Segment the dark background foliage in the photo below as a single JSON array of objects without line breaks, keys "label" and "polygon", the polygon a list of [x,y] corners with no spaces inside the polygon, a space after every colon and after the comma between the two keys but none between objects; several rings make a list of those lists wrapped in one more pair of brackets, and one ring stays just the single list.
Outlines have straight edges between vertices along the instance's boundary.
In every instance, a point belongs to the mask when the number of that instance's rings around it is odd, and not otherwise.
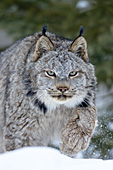
[{"label": "dark background foliage", "polygon": [[[103,83],[110,89],[112,87],[113,79],[113,0],[42,0],[0,0],[0,29],[4,30],[13,37],[13,43],[18,39],[22,38],[26,36],[42,30],[42,26],[47,23],[48,25],[48,31],[53,32],[59,35],[64,36],[68,38],[73,39],[77,36],[79,31],[79,28],[82,24],[84,27],[84,36],[88,42],[88,46],[89,56],[91,61],[96,67],[96,75],[98,80],[98,84]],[[113,128],[109,127],[109,122],[113,125],[113,102],[111,102],[113,99],[113,91],[111,90],[108,95],[108,91],[103,97],[99,98],[99,101],[103,102],[102,107],[98,108],[99,112],[99,121],[98,126],[95,133],[88,150],[84,152],[84,157],[96,157],[106,159],[113,158]],[[106,102],[107,103],[109,104],[105,107]],[[111,99],[109,103],[108,103],[109,99]]]}]

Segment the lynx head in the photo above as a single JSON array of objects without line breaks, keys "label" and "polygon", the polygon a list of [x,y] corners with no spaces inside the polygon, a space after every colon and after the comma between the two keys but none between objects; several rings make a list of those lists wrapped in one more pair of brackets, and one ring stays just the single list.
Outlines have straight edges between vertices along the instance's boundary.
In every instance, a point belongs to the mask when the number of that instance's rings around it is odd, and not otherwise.
[{"label": "lynx head", "polygon": [[[82,27],[79,35],[73,42],[65,39],[59,40],[59,42],[55,41],[55,38],[53,43],[52,41],[49,37],[45,35],[45,31],[43,29],[43,33],[42,35],[38,40],[36,44],[35,52],[34,57],[35,55],[34,62],[31,63],[30,70],[30,74],[32,73],[32,75],[30,75],[32,81],[32,88],[28,91],[27,95],[32,96],[34,103],[34,105],[36,105],[42,109],[45,113],[47,109],[51,109],[51,110],[61,106],[62,105],[72,108],[76,106],[82,106],[86,107],[93,101],[94,97],[94,89],[96,80],[95,78],[93,65],[89,62],[87,51],[87,44],[85,39],[82,35],[83,31]],[[49,32],[48,35],[50,35]]]}]

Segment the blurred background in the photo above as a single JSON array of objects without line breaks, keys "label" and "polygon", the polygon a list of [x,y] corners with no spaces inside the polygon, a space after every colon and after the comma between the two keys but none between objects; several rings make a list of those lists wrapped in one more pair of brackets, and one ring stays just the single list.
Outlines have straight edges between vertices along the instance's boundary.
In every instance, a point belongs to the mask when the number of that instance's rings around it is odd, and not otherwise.
[{"label": "blurred background", "polygon": [[19,39],[20,39],[28,35],[32,35],[36,32],[41,31],[44,24],[48,24],[48,31],[53,32],[57,34],[73,40],[78,35],[80,26],[83,25],[84,27],[84,37],[86,38],[88,45],[89,56],[91,61],[95,66],[96,74],[98,82],[97,89],[97,97],[96,101],[98,109],[98,121],[97,126],[90,144],[90,147],[85,151],[78,154],[77,157],[84,158],[92,158],[113,159],[113,0],[42,0],[0,0],[0,52],[7,48]]}]

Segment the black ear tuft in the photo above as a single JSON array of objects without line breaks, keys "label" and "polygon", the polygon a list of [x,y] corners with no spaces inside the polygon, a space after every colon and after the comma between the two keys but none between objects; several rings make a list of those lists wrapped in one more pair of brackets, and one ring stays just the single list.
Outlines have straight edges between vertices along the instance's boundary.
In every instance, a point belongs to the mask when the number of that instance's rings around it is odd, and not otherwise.
[{"label": "black ear tuft", "polygon": [[83,26],[80,26],[80,30],[79,35],[78,37],[82,36],[84,30]]},{"label": "black ear tuft", "polygon": [[44,35],[44,37],[47,30],[48,25],[46,24],[45,24],[42,29],[42,35]]},{"label": "black ear tuft", "polygon": [[86,62],[90,61],[89,60],[87,52],[87,43],[84,37],[82,36],[83,32],[83,26],[80,26],[80,29],[78,37],[73,41],[69,48],[69,52],[70,51],[74,53],[79,57],[81,58]]},{"label": "black ear tuft", "polygon": [[35,62],[41,57],[43,53],[51,51],[55,51],[55,47],[51,40],[50,39],[46,34],[47,28],[47,24],[43,26],[42,30],[42,34],[38,40],[37,39],[36,46],[34,56],[33,62],[34,60]]}]

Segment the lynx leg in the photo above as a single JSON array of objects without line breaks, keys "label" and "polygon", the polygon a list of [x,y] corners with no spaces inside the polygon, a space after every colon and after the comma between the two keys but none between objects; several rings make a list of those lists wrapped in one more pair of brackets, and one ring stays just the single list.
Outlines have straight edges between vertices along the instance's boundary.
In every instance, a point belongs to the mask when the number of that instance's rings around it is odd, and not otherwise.
[{"label": "lynx leg", "polygon": [[61,152],[67,155],[72,156],[73,156],[81,150],[85,150],[88,146],[95,127],[95,125],[97,114],[96,107],[94,106],[89,106],[91,107],[83,108],[76,108],[73,115],[64,128],[61,133],[60,137],[62,142],[61,141],[60,148]]}]

